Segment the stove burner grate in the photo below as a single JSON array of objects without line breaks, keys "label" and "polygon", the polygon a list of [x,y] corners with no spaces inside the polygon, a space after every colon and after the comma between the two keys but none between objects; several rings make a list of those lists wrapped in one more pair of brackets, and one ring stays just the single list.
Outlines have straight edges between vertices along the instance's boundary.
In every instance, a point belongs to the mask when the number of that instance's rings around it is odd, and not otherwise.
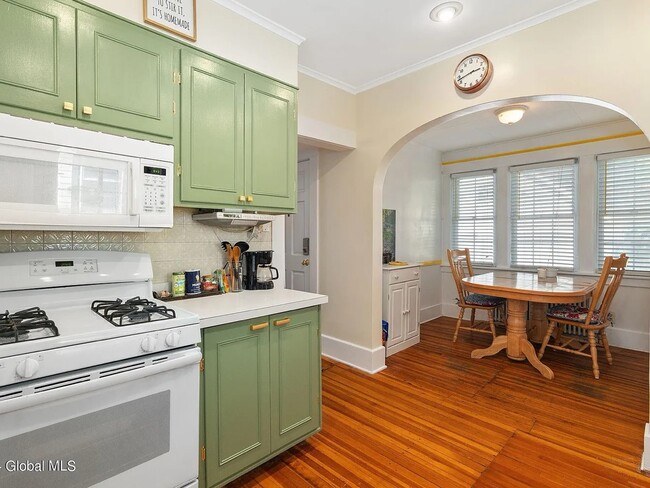
[{"label": "stove burner grate", "polygon": [[170,309],[163,305],[158,305],[151,301],[138,296],[124,301],[120,299],[110,300],[96,300],[91,305],[91,309],[115,326],[119,327],[175,318],[176,314],[174,310]]},{"label": "stove burner grate", "polygon": [[60,335],[53,321],[49,319],[44,311],[37,306],[27,309],[12,313],[6,312],[0,314],[0,345],[41,339]]}]

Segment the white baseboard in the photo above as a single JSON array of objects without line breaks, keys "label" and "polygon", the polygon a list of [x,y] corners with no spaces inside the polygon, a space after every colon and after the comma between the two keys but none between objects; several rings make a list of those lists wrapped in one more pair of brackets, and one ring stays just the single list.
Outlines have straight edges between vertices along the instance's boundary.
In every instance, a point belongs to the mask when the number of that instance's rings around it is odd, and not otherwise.
[{"label": "white baseboard", "polygon": [[385,349],[383,346],[373,349],[366,348],[352,343],[329,336],[322,335],[322,355],[366,372],[373,374],[381,371],[386,368],[385,361]]},{"label": "white baseboard", "polygon": [[440,317],[442,314],[442,305],[438,304],[428,307],[422,308],[420,311],[420,324],[436,318]]},{"label": "white baseboard", "polygon": [[[606,330],[610,345],[627,349],[646,352],[650,352],[650,334],[646,332],[635,331],[618,327],[608,327]],[[457,318],[459,310],[457,304],[442,304],[442,316]],[[486,321],[487,317],[483,311],[477,311],[477,319]],[[465,314],[465,320],[469,319],[470,314],[467,310]]]},{"label": "white baseboard", "polygon": [[633,350],[646,352],[650,352],[650,336],[648,333],[619,328],[617,327],[608,327],[606,330],[607,335],[610,345]]},{"label": "white baseboard", "polygon": [[643,471],[650,471],[650,424],[646,423],[645,429],[644,440],[644,450],[642,456],[640,469]]}]

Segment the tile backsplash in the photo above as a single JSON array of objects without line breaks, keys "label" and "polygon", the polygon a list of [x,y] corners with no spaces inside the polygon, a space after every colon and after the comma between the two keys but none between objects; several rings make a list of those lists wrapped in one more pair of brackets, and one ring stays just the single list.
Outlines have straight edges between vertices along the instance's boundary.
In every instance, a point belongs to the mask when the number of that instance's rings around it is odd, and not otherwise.
[{"label": "tile backsplash", "polygon": [[158,232],[122,232],[48,231],[0,230],[0,252],[14,252],[56,250],[91,250],[135,252],[144,252],[150,254],[152,260],[154,289],[158,291],[169,287],[172,272],[199,268],[202,274],[207,274],[225,265],[225,254],[220,245],[221,241],[227,241],[233,244],[239,241],[248,241],[251,250],[261,250],[272,249],[272,233],[270,225],[266,231],[260,226],[253,232],[244,229],[215,227],[194,222],[191,217],[195,210],[184,208],[174,208],[174,227]]}]

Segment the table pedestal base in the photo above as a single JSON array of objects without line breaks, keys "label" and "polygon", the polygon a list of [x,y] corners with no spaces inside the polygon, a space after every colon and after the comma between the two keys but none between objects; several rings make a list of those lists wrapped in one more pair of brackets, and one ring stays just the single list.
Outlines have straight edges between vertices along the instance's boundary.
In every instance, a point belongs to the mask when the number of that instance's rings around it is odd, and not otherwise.
[{"label": "table pedestal base", "polygon": [[499,336],[495,338],[491,346],[487,348],[474,350],[471,354],[471,358],[479,358],[494,355],[504,349],[507,349],[507,356],[511,359],[519,361],[523,361],[528,360],[546,379],[553,379],[554,375],[551,369],[546,366],[538,359],[533,346],[528,340],[526,333],[526,322],[527,302],[522,300],[508,299],[507,336]]}]

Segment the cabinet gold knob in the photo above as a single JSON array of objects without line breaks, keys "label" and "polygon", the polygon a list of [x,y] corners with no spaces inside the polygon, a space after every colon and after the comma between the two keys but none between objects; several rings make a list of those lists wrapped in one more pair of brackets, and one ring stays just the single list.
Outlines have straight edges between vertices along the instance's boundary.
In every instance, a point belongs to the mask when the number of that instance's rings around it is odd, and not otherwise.
[{"label": "cabinet gold knob", "polygon": [[257,324],[255,325],[251,325],[250,328],[251,331],[255,331],[263,329],[269,326],[268,322],[264,322],[264,323]]},{"label": "cabinet gold knob", "polygon": [[92,115],[93,111],[92,107],[88,106],[84,106],[82,111],[84,115]]},{"label": "cabinet gold knob", "polygon": [[246,201],[246,197],[244,195],[240,195],[238,200],[241,202],[245,202]]},{"label": "cabinet gold knob", "polygon": [[253,196],[249,195],[247,196],[246,197],[246,201],[249,202],[253,202]]},{"label": "cabinet gold knob", "polygon": [[282,326],[287,324],[290,323],[290,318],[285,318],[283,319],[275,320],[274,323],[275,326]]},{"label": "cabinet gold knob", "polygon": [[74,104],[71,102],[64,102],[63,105],[63,110],[68,111],[73,111],[74,109]]}]

